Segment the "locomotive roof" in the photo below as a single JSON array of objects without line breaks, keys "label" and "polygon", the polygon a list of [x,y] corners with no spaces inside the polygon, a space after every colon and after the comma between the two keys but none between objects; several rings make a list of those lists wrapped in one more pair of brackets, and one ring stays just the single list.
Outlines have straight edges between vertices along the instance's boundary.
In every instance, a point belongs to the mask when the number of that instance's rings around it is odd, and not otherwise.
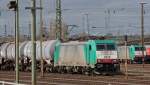
[{"label": "locomotive roof", "polygon": [[71,42],[63,43],[59,43],[62,45],[82,45],[87,43],[85,42],[73,41],[69,41]]},{"label": "locomotive roof", "polygon": [[96,44],[97,43],[106,43],[107,44],[112,43],[116,43],[115,40],[94,40]]},{"label": "locomotive roof", "polygon": [[137,47],[142,47],[142,45],[132,45],[130,46]]}]

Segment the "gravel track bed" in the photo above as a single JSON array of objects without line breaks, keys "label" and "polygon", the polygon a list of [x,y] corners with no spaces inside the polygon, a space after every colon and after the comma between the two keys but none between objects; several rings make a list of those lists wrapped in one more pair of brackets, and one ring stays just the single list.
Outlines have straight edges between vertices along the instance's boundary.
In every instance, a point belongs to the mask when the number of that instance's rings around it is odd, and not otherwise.
[{"label": "gravel track bed", "polygon": [[[150,83],[150,78],[146,78],[137,76],[129,76],[128,80],[124,79],[124,76],[122,75],[106,76],[90,76],[75,74],[71,75],[73,74],[61,74],[49,73],[45,73],[44,79],[40,77],[40,73],[37,73],[37,80],[39,81],[38,84],[47,84],[49,85],[54,84],[59,85],[60,83],[63,84],[64,82],[64,85],[68,84],[71,85],[69,84],[81,85],[85,84],[92,85],[90,84],[99,85],[106,85],[104,84],[108,85],[109,84],[114,85],[118,84],[116,85],[135,85],[133,84],[137,85],[139,84],[140,85],[149,85]],[[3,78],[4,80],[8,78],[11,79],[15,79],[15,72],[4,72],[0,71],[0,77],[1,81]],[[25,81],[23,82],[31,84],[30,83],[31,77],[31,73],[27,72],[20,72],[20,78],[22,81],[22,83],[24,79]],[[16,80],[11,80],[14,81]]]}]

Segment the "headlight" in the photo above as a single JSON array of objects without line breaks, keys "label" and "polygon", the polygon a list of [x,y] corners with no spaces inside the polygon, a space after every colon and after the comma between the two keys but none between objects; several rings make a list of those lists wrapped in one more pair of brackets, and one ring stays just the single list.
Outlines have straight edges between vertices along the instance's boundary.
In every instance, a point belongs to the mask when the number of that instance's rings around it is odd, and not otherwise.
[{"label": "headlight", "polygon": [[113,60],[113,62],[117,62],[117,60]]}]

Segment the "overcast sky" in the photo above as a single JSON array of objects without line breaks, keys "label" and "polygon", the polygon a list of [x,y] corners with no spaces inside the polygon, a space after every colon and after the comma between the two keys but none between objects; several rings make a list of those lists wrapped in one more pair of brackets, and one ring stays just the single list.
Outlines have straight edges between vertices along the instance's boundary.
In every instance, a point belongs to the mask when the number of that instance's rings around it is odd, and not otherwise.
[{"label": "overcast sky", "polygon": [[[140,6],[139,4],[141,0],[62,0],[62,10],[63,20],[66,24],[71,25],[77,25],[80,27],[74,29],[72,32],[73,33],[83,32],[83,31],[87,32],[87,25],[86,21],[87,19],[85,14],[88,14],[89,19],[89,25],[90,33],[92,34],[101,35],[105,35],[106,33],[121,34],[132,34],[132,35],[140,33]],[[0,35],[4,35],[4,28],[6,24],[8,34],[14,34],[14,12],[10,11],[8,11],[7,5],[10,0],[0,0],[0,8],[1,12],[0,21],[0,26],[1,32],[0,30]],[[30,5],[30,0],[19,0],[20,2],[20,24],[21,32],[22,34],[26,34],[28,33],[31,14],[29,10],[25,10],[25,7],[29,7]],[[55,17],[55,1],[57,0],[43,0],[44,8],[44,25],[49,28],[50,22],[54,21]],[[147,3],[145,6],[145,32],[146,34],[150,33],[150,24],[149,26],[150,18],[150,0],[143,0]],[[39,28],[39,10],[37,13],[37,31]],[[35,0],[37,1],[37,6],[39,6],[39,0]],[[93,26],[96,27],[100,27],[98,28],[92,28]],[[69,10],[64,10],[67,9]]]}]

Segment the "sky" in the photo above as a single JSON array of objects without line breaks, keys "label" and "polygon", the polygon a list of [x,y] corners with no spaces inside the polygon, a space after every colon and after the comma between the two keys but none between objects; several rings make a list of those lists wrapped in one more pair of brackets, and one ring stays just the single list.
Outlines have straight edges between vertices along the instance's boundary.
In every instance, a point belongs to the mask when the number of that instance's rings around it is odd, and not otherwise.
[{"label": "sky", "polygon": [[[87,32],[87,19],[89,22],[89,28],[90,32],[89,33],[93,35],[104,35],[110,33],[117,35],[123,35],[127,34],[131,35],[140,34],[140,4],[139,4],[142,0],[62,0],[62,14],[63,22],[67,24],[68,25],[75,25],[79,26],[75,28],[71,31],[71,34],[76,34],[82,32]],[[7,5],[10,0],[0,0],[0,31],[0,35],[4,35],[5,31],[5,26],[7,30],[7,34],[10,35],[14,34],[14,12],[9,10],[8,9]],[[29,25],[31,22],[31,14],[30,10],[25,10],[25,7],[30,7],[30,0],[19,0],[20,14],[20,30],[22,35],[25,35],[29,33]],[[48,28],[50,27],[50,23],[55,21],[55,1],[57,0],[43,0],[44,9],[43,12],[44,25]],[[149,12],[150,6],[150,0],[143,0],[143,1],[147,3],[146,5],[145,3],[145,16],[144,14],[145,20],[145,24],[144,22],[145,30],[145,34],[149,34],[150,30],[150,24],[149,26],[150,16],[150,10]],[[39,27],[40,23],[39,16],[39,10],[37,10],[37,35],[39,32]],[[37,4],[38,8],[39,6],[39,0],[36,0]],[[86,16],[88,13],[88,19],[87,16]],[[92,28],[95,27],[97,28]]]}]

